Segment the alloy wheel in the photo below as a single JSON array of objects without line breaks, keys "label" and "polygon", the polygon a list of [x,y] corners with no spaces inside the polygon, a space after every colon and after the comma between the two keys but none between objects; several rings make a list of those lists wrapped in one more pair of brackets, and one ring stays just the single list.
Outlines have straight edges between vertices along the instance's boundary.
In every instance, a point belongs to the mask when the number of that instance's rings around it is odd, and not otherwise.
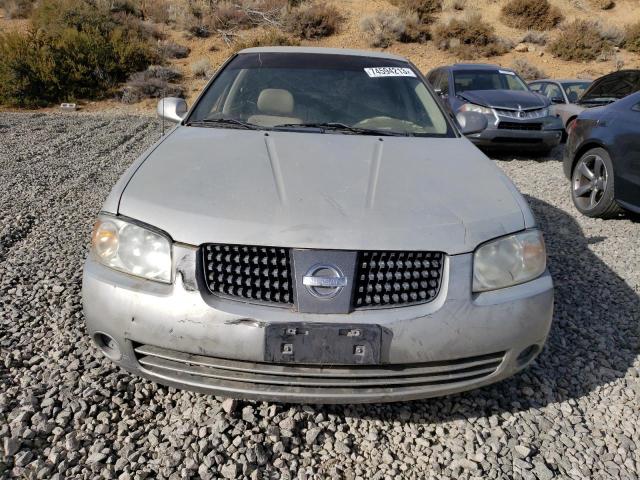
[{"label": "alloy wheel", "polygon": [[606,166],[602,158],[596,154],[591,154],[580,159],[574,170],[572,184],[574,198],[577,204],[584,210],[591,210],[597,207],[603,197],[607,187],[608,175]]}]

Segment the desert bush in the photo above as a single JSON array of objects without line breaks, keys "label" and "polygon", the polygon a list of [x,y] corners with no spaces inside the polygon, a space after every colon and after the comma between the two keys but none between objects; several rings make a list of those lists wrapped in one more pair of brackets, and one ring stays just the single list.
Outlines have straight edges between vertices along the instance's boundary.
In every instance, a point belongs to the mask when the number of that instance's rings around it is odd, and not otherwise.
[{"label": "desert bush", "polygon": [[141,9],[144,17],[154,22],[162,24],[169,24],[177,22],[178,10],[175,5],[168,0],[144,0],[143,4]]},{"label": "desert bush", "polygon": [[211,12],[207,15],[206,20],[212,30],[228,30],[238,28],[249,28],[252,24],[251,20],[245,10],[241,8],[239,4],[225,1],[215,5]]},{"label": "desert bush", "polygon": [[190,69],[193,76],[199,78],[204,78],[209,76],[211,71],[211,65],[208,59],[203,58],[194,62],[190,65]]},{"label": "desert bush", "polygon": [[624,48],[632,52],[640,53],[640,22],[639,22],[626,26],[625,33]]},{"label": "desert bush", "polygon": [[517,59],[512,62],[511,68],[519,74],[523,79],[528,80],[535,80],[545,78],[547,78],[547,74],[542,70],[528,62],[527,60],[523,59]]},{"label": "desert bush", "polygon": [[296,46],[300,45],[299,40],[282,33],[278,30],[272,29],[250,39],[237,42],[235,45],[234,51],[238,51],[247,48],[251,48],[267,46]]},{"label": "desert bush", "polygon": [[34,6],[35,0],[0,0],[0,6],[5,12],[6,17],[10,19],[23,18],[28,18],[32,11]]},{"label": "desert bush", "polygon": [[306,6],[302,6],[292,10],[288,14],[285,20],[285,24],[287,31],[300,38],[307,39],[314,39],[329,36],[337,32],[344,19],[336,7],[323,3],[317,3]]},{"label": "desert bush", "polygon": [[453,18],[449,22],[436,25],[433,36],[437,47],[443,50],[449,51],[465,59],[471,59],[481,56],[492,56],[501,55],[509,51],[513,46],[507,41],[498,37],[495,32],[492,26],[482,20],[480,14],[472,14],[462,19]]},{"label": "desert bush", "polygon": [[150,38],[142,27],[124,26],[118,17],[92,3],[82,0],[43,0],[33,11],[31,20],[32,28],[26,33],[13,33],[0,36],[0,102],[20,106],[36,106],[64,100],[102,97],[132,72],[143,69],[156,58],[156,51]]},{"label": "desert bush", "polygon": [[458,11],[462,11],[466,8],[467,0],[445,0],[444,4],[443,5],[443,9],[453,10]]},{"label": "desert bush", "polygon": [[596,8],[603,10],[608,10],[614,8],[615,4],[615,0],[590,0],[591,5]]},{"label": "desert bush", "polygon": [[182,97],[184,93],[183,87],[174,83],[182,75],[176,70],[170,68],[159,66],[151,66],[144,71],[136,72],[131,75],[125,85],[121,93],[120,99],[125,103],[136,103],[145,98]]},{"label": "desert bush", "polygon": [[547,30],[554,28],[563,20],[563,15],[557,7],[553,6],[546,0],[509,0],[503,7],[501,11],[501,18],[503,22],[510,27],[522,29]]},{"label": "desert bush", "polygon": [[427,23],[433,22],[434,18],[434,14],[442,10],[442,0],[391,0],[391,3],[399,7],[401,12],[415,12],[421,21]]},{"label": "desert bush", "polygon": [[402,18],[398,15],[391,12],[384,12],[380,11],[375,14],[363,18],[360,25],[361,29],[368,37],[370,46],[378,48],[385,48],[391,45],[394,41],[398,40],[404,31],[405,26]]},{"label": "desert bush", "polygon": [[430,39],[430,32],[427,25],[420,21],[418,15],[414,12],[401,14],[397,14],[392,12],[376,12],[378,13],[363,18],[360,25],[361,30],[366,34],[369,39],[369,46],[380,48],[385,48],[391,45],[394,41],[409,42],[424,42]]},{"label": "desert bush", "polygon": [[164,60],[169,59],[177,59],[184,58],[188,57],[190,53],[190,49],[186,46],[181,45],[176,43],[172,41],[167,40],[158,42],[157,50],[158,50],[158,57]]},{"label": "desert bush", "polygon": [[521,42],[524,43],[530,43],[543,46],[547,44],[548,38],[547,33],[533,30],[530,30],[523,36]]},{"label": "desert bush", "polygon": [[562,29],[561,33],[548,47],[550,52],[555,56],[563,60],[584,61],[595,60],[599,58],[604,59],[613,50],[614,42],[611,38],[610,32],[603,28],[602,24],[596,21],[584,20],[575,20]]}]

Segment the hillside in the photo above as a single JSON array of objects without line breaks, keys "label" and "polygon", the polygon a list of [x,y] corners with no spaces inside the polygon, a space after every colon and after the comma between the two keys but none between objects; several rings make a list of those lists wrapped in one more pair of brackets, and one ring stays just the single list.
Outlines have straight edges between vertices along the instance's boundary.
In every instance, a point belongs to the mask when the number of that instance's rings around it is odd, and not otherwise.
[{"label": "hillside", "polygon": [[[444,0],[442,10],[433,14],[428,27],[432,33],[438,24],[446,24],[453,18],[466,19],[473,13],[479,13],[482,19],[493,27],[496,35],[511,44],[512,49],[503,55],[477,58],[473,61],[498,63],[510,67],[516,59],[522,59],[551,77],[570,77],[593,78],[620,68],[640,68],[640,55],[615,46],[609,54],[598,60],[588,61],[567,61],[554,57],[549,51],[549,43],[559,36],[564,35],[562,28],[575,20],[597,20],[605,30],[615,35],[623,31],[628,25],[640,22],[640,2],[636,0],[617,0],[613,7],[605,10],[597,7],[592,0],[549,0],[564,16],[562,23],[545,32],[547,46],[521,42],[527,30],[508,27],[501,18],[501,11],[507,0]],[[155,27],[165,39],[187,47],[191,51],[186,58],[167,59],[165,64],[180,71],[183,77],[178,81],[184,88],[184,95],[191,102],[205,83],[207,76],[219,66],[240,44],[248,42],[264,33],[266,27],[232,28],[226,42],[217,31],[206,38],[200,38],[186,32],[184,25],[176,22],[167,24],[156,23]],[[371,49],[370,40],[362,31],[361,24],[363,18],[381,12],[397,14],[400,8],[385,0],[343,0],[332,4],[337,8],[344,19],[336,33],[322,38],[310,40],[299,39],[301,45]],[[396,40],[387,48],[372,48],[406,56],[425,72],[436,66],[462,60],[459,55],[438,48],[438,41],[430,40],[424,43],[402,43]],[[110,108],[129,110],[147,110],[156,100],[150,99],[131,104],[125,104],[114,98],[110,98],[96,102],[82,102],[88,110]],[[8,18],[7,12],[0,11],[0,31],[26,31],[29,27],[29,20]],[[185,8],[182,0],[172,0],[176,8]],[[194,69],[194,63],[200,66]]]}]

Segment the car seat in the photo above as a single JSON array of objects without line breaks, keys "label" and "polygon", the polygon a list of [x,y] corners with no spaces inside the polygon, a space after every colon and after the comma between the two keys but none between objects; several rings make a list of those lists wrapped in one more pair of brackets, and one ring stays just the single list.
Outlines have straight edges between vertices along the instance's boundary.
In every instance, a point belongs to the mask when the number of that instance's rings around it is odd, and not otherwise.
[{"label": "car seat", "polygon": [[247,122],[262,126],[270,127],[282,124],[298,124],[302,123],[302,119],[292,116],[295,104],[293,95],[288,90],[268,88],[261,91],[258,98],[257,105],[259,113],[249,117]]}]

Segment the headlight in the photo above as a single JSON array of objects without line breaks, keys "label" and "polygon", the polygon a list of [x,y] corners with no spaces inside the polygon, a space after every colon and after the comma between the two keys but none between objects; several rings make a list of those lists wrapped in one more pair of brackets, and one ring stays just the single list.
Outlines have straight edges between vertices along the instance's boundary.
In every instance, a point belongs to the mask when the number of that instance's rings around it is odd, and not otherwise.
[{"label": "headlight", "polygon": [[540,111],[540,117],[546,117],[550,115],[550,110],[548,106]]},{"label": "headlight", "polygon": [[465,103],[460,107],[458,111],[460,112],[469,111],[475,112],[487,115],[492,115],[494,114],[493,109],[475,104],[469,103]]},{"label": "headlight", "polygon": [[148,279],[167,283],[171,283],[172,260],[170,239],[161,233],[135,223],[120,218],[107,215],[100,215],[96,223],[92,234],[91,249],[92,254],[97,261],[111,268],[133,275]]},{"label": "headlight", "polygon": [[474,253],[473,278],[473,292],[479,292],[497,289],[515,285],[532,280],[540,276],[546,270],[546,252],[543,238],[541,232],[537,230],[529,230],[524,232],[503,237],[489,242],[480,246]]}]

